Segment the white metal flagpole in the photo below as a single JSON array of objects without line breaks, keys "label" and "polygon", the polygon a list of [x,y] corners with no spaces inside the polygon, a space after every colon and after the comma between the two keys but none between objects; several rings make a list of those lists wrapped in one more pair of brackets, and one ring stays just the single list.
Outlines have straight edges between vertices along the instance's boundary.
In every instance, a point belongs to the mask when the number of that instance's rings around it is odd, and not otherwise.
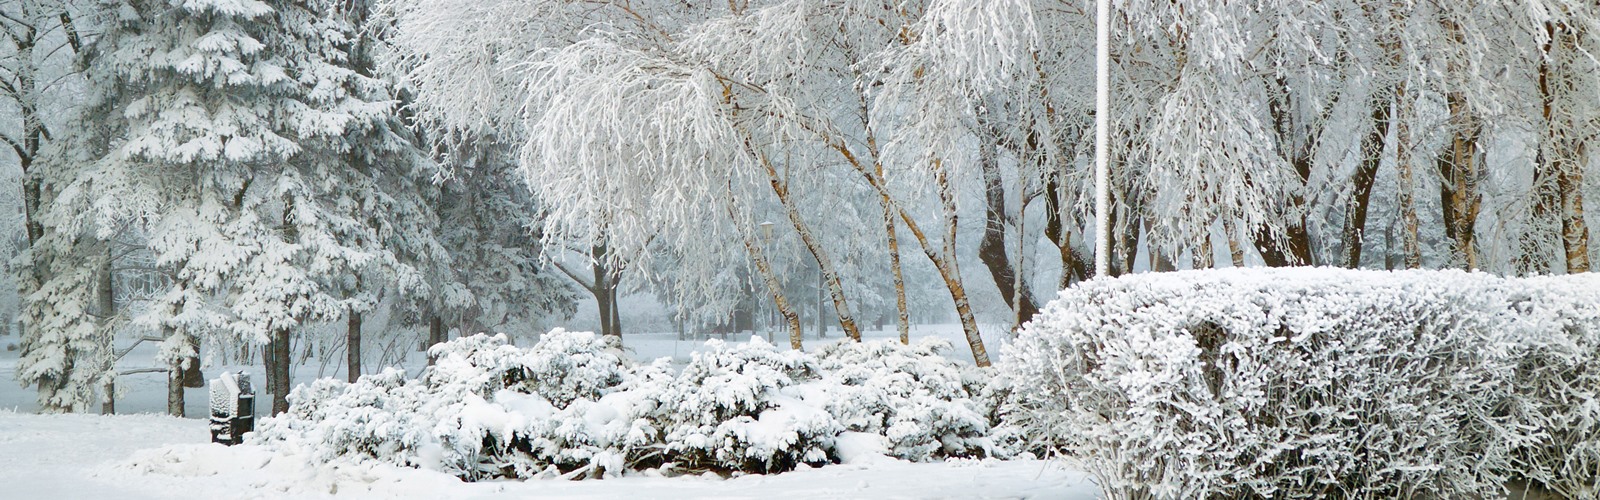
[{"label": "white metal flagpole", "polygon": [[1109,276],[1110,233],[1109,206],[1109,167],[1107,155],[1108,146],[1109,100],[1109,22],[1110,0],[1097,0],[1096,100],[1095,163],[1096,200],[1095,205],[1096,232],[1095,277]]}]

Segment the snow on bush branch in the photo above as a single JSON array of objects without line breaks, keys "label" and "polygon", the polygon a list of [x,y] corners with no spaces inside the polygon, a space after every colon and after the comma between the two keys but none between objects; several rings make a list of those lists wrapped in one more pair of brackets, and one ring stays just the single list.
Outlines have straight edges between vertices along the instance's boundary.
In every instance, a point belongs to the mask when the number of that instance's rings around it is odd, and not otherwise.
[{"label": "snow on bush branch", "polygon": [[472,336],[433,347],[438,362],[419,379],[409,380],[397,369],[365,377],[353,384],[324,379],[294,390],[290,412],[265,422],[249,441],[323,462],[368,459],[447,472],[469,480],[492,478],[602,477],[630,470],[775,472],[801,465],[853,460],[860,449],[908,460],[1000,455],[988,437],[993,411],[986,411],[983,378],[939,354],[950,345],[937,339],[906,346],[891,342],[841,343],[810,353],[777,349],[758,338],[735,346],[716,341],[675,374],[666,360],[634,365],[606,337],[557,329],[528,349],[509,345],[504,336]]},{"label": "snow on bush branch", "polygon": [[1109,498],[1343,498],[1398,497],[1485,498],[1501,496],[1508,481],[1524,481],[1571,498],[1600,498],[1596,483],[1600,462],[1600,335],[1600,277],[1589,275],[1513,279],[1456,271],[1369,272],[1325,269],[1238,270],[1142,275],[1088,282],[1062,292],[1010,347],[1005,373],[1018,390],[1008,409],[1023,433],[1047,438],[1049,446],[1081,458]]}]

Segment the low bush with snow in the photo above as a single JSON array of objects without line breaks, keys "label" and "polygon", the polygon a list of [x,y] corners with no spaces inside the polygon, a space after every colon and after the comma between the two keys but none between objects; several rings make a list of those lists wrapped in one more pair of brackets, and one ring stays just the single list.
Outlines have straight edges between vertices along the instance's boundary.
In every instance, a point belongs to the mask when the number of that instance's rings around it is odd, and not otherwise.
[{"label": "low bush with snow", "polygon": [[756,336],[747,344],[729,346],[712,339],[709,351],[697,353],[673,382],[658,395],[667,447],[679,461],[690,467],[761,472],[789,470],[801,463],[816,464],[827,463],[834,436],[843,430],[837,420],[826,411],[804,400],[798,384],[816,377],[815,359],[798,351],[779,351]]},{"label": "low bush with snow", "polygon": [[1600,440],[1600,312],[1600,280],[1593,276],[1512,279],[1454,271],[1369,272],[1325,269],[1231,270],[1138,275],[1088,282],[1062,292],[1009,347],[1003,378],[1021,389],[1011,394],[1009,421],[1046,445],[1081,458],[1109,498],[1343,498],[1398,497],[1487,498],[1503,495],[1507,481],[1527,481],[1572,498],[1594,498]]},{"label": "low bush with snow", "polygon": [[555,330],[527,349],[509,345],[503,336],[473,336],[442,344],[431,350],[437,361],[420,379],[408,380],[397,370],[364,377],[352,385],[327,379],[295,389],[289,413],[267,420],[249,441],[270,447],[293,448],[318,460],[375,459],[398,465],[441,470],[469,480],[488,478],[595,477],[648,468],[677,472],[772,472],[881,454],[914,461],[986,456],[992,448],[987,437],[992,411],[974,399],[975,376],[938,352],[950,346],[938,340],[907,346],[891,342],[843,343],[811,353],[778,349],[758,338],[736,346],[711,340],[709,350],[697,354],[675,374],[665,359],[643,365],[628,362],[608,339],[591,334]]},{"label": "low bush with snow", "polygon": [[988,378],[982,375],[969,375],[964,365],[929,361],[942,359],[941,353],[952,348],[948,342],[938,339],[922,339],[908,347],[891,340],[837,343],[826,346],[817,353],[819,369],[827,374],[822,388],[833,392],[817,396],[849,431],[885,435],[889,454],[902,459],[917,461],[937,458],[983,456],[989,452],[990,408],[983,407],[968,378]]}]

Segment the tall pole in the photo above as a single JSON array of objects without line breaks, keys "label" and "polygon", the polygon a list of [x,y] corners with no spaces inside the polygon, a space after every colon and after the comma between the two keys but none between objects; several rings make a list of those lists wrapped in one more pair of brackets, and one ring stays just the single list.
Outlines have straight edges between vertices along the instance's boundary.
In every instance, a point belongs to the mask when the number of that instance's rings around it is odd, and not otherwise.
[{"label": "tall pole", "polygon": [[1109,0],[1097,0],[1096,96],[1095,169],[1096,195],[1095,211],[1096,225],[1095,277],[1109,276],[1110,233],[1109,204],[1108,126],[1109,118]]}]

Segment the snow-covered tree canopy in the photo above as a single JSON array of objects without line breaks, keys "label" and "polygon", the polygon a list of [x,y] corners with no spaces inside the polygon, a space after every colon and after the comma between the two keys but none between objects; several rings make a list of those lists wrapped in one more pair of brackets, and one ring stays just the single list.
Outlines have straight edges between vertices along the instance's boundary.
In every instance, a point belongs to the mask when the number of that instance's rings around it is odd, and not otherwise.
[{"label": "snow-covered tree canopy", "polygon": [[[971,295],[957,263],[969,259],[975,216],[1003,235],[997,248],[979,253],[998,284],[1011,267],[1024,276],[1005,301],[1033,294],[1040,242],[1056,247],[1060,257],[1045,259],[1063,284],[1081,275],[1088,215],[1087,166],[1094,25],[1089,1],[973,1],[772,0],[743,2],[386,0],[391,67],[415,87],[422,121],[453,130],[493,130],[513,139],[531,188],[541,201],[542,237],[549,247],[606,248],[588,257],[652,274],[657,259],[685,272],[676,280],[713,283],[723,262],[749,259],[759,270],[771,251],[750,246],[753,223],[779,215],[826,277],[840,322],[848,326],[861,306],[844,285],[885,266],[887,258],[855,268],[836,262],[867,226],[878,242],[909,239],[944,282],[965,324]],[[1598,7],[1568,0],[1515,2],[1257,1],[1182,3],[1131,0],[1112,4],[1113,247],[1118,270],[1212,265],[1215,253],[1275,265],[1457,266],[1515,272],[1553,268],[1586,270],[1589,251],[1581,197],[1595,99],[1582,90]],[[839,211],[801,204],[815,191],[854,194],[841,201],[866,220],[887,213],[888,224],[845,224],[841,235],[822,222]],[[1550,107],[1516,97],[1538,91]]]}]

